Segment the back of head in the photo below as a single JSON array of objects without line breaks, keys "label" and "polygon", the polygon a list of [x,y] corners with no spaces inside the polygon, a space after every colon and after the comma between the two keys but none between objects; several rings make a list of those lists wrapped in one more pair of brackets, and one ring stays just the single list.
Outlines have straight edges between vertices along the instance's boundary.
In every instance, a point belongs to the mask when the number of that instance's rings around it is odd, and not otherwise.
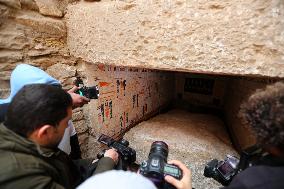
[{"label": "back of head", "polygon": [[70,95],[59,87],[54,86],[45,84],[31,84],[23,87],[15,96],[9,106],[5,123],[6,127],[23,136],[26,137],[35,130],[41,126],[48,124],[54,126],[58,125],[61,120],[67,116],[67,109],[72,106],[72,99]]},{"label": "back of head", "polygon": [[94,176],[90,178],[83,183],[77,188],[80,189],[93,189],[91,188],[100,189],[156,189],[155,185],[149,180],[141,175],[132,172],[126,171],[121,171],[111,170],[113,171],[108,171]]},{"label": "back of head", "polygon": [[283,147],[284,143],[284,83],[280,82],[276,83],[268,86],[264,89],[256,91],[248,100],[248,102],[244,103],[241,107],[240,114],[245,122],[256,134],[258,143],[263,147],[266,146]]},{"label": "back of head", "polygon": [[11,91],[10,96],[6,99],[0,99],[0,104],[3,104],[10,103],[17,92],[24,86],[28,84],[45,84],[56,85],[60,85],[59,81],[58,81],[39,68],[26,64],[20,64],[11,72],[10,85]]}]

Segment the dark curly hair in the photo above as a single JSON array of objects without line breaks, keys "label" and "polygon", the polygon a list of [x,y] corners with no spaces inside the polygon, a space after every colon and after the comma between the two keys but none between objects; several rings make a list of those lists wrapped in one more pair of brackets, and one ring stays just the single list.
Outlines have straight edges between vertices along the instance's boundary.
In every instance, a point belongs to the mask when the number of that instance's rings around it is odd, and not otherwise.
[{"label": "dark curly hair", "polygon": [[26,137],[36,129],[41,127],[46,124],[51,125],[55,127],[59,124],[59,122],[67,116],[67,109],[72,106],[72,99],[70,95],[59,87],[46,84],[31,84],[23,87],[14,97],[10,105],[9,105],[6,117],[5,125],[10,129],[22,136]]},{"label": "dark curly hair", "polygon": [[284,143],[284,82],[278,82],[268,86],[264,89],[260,90],[257,90],[254,94],[250,96],[247,102],[241,105],[241,108],[239,114],[242,119],[245,123],[247,125],[253,130],[256,135],[258,144],[265,146],[274,146],[283,147]]}]

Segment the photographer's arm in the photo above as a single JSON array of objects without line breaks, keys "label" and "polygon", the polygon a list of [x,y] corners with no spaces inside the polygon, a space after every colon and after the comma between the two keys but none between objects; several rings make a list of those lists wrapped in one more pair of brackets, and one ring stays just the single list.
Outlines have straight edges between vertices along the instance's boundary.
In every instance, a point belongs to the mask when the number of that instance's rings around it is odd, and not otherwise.
[{"label": "photographer's arm", "polygon": [[98,162],[97,168],[96,169],[94,173],[94,175],[100,173],[110,170],[112,170],[114,168],[118,161],[118,154],[114,149],[110,149],[105,152],[104,157],[101,158]]},{"label": "photographer's arm", "polygon": [[179,161],[175,160],[173,160],[168,162],[169,164],[173,164],[179,167],[182,171],[183,176],[181,180],[178,180],[171,176],[167,175],[165,178],[166,181],[174,186],[178,189],[192,189],[191,182],[191,172],[184,164]]},{"label": "photographer's arm", "polygon": [[73,88],[67,91],[71,96],[73,101],[73,108],[81,107],[86,104],[89,103],[90,99],[75,93],[79,88],[76,86],[73,87]]}]

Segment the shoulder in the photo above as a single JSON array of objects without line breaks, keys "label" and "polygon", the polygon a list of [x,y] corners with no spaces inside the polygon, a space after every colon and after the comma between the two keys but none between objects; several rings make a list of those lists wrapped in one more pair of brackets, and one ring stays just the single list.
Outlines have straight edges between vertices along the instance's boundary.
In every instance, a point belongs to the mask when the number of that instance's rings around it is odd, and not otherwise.
[{"label": "shoulder", "polygon": [[18,172],[24,172],[27,174],[34,172],[38,173],[42,172],[46,175],[46,172],[52,172],[56,173],[56,169],[50,164],[40,158],[37,157],[30,154],[21,153],[13,152],[2,151],[1,154],[0,158],[0,162],[6,162],[0,164],[0,174],[10,174],[14,175]]},{"label": "shoulder", "polygon": [[258,188],[262,189],[263,188],[273,188],[277,189],[284,188],[284,167],[282,166],[278,167],[264,166],[254,166],[247,169],[240,173],[235,177],[231,183],[228,188]]},{"label": "shoulder", "polygon": [[[1,152],[0,161],[1,162],[0,167],[0,185],[4,188],[28,188],[32,184],[34,184],[38,181],[43,185],[48,183],[52,183],[55,177],[59,177],[61,175],[57,173],[56,169],[51,166],[42,160],[31,155],[22,154],[18,153],[5,152]],[[35,184],[33,186],[29,188],[35,188]],[[30,182],[31,179],[34,182]]]}]

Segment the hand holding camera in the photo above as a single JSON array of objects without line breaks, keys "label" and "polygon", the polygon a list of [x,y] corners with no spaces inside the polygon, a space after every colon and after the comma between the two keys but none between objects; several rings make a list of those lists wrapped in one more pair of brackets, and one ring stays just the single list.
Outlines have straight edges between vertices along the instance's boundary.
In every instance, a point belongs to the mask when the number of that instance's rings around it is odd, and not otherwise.
[{"label": "hand holding camera", "polygon": [[75,91],[74,92],[81,96],[86,98],[87,99],[98,99],[99,97],[99,89],[97,85],[89,87],[85,86],[82,79],[79,77],[78,76],[74,82],[75,86],[77,86],[77,90]]},{"label": "hand holding camera", "polygon": [[169,175],[166,175],[165,177],[165,181],[169,183],[175,187],[175,188],[180,189],[190,189],[192,188],[191,183],[191,171],[181,162],[177,160],[172,160],[167,163],[175,165],[181,169],[182,173],[183,176],[182,176],[181,180],[177,180],[177,179]]},{"label": "hand holding camera", "polygon": [[139,171],[142,175],[148,178],[155,184],[158,189],[170,189],[174,188],[181,189],[191,189],[191,181],[190,183],[191,175],[190,170],[183,164],[181,162],[174,160],[167,163],[168,150],[168,146],[165,142],[161,141],[156,141],[152,143],[149,155],[147,160],[142,162]]},{"label": "hand holding camera", "polygon": [[102,134],[97,141],[105,145],[112,149],[107,150],[103,150],[103,151],[97,154],[97,158],[99,159],[104,156],[113,156],[115,151],[117,154],[117,162],[116,160],[118,170],[127,170],[129,167],[130,166],[135,163],[136,159],[136,151],[133,149],[129,147],[129,142],[126,140],[122,139],[117,141],[110,137],[106,135]]},{"label": "hand holding camera", "polygon": [[77,92],[79,89],[77,86],[74,86],[73,88],[68,91],[68,92],[70,95],[72,99],[73,105],[74,108],[81,107],[85,104],[89,103],[90,99],[84,96],[79,95]]},{"label": "hand holding camera", "polygon": [[113,159],[113,160],[115,163],[116,165],[119,159],[119,156],[118,151],[117,153],[115,149],[109,149],[105,151],[104,156],[104,157],[108,157],[112,159]]}]

